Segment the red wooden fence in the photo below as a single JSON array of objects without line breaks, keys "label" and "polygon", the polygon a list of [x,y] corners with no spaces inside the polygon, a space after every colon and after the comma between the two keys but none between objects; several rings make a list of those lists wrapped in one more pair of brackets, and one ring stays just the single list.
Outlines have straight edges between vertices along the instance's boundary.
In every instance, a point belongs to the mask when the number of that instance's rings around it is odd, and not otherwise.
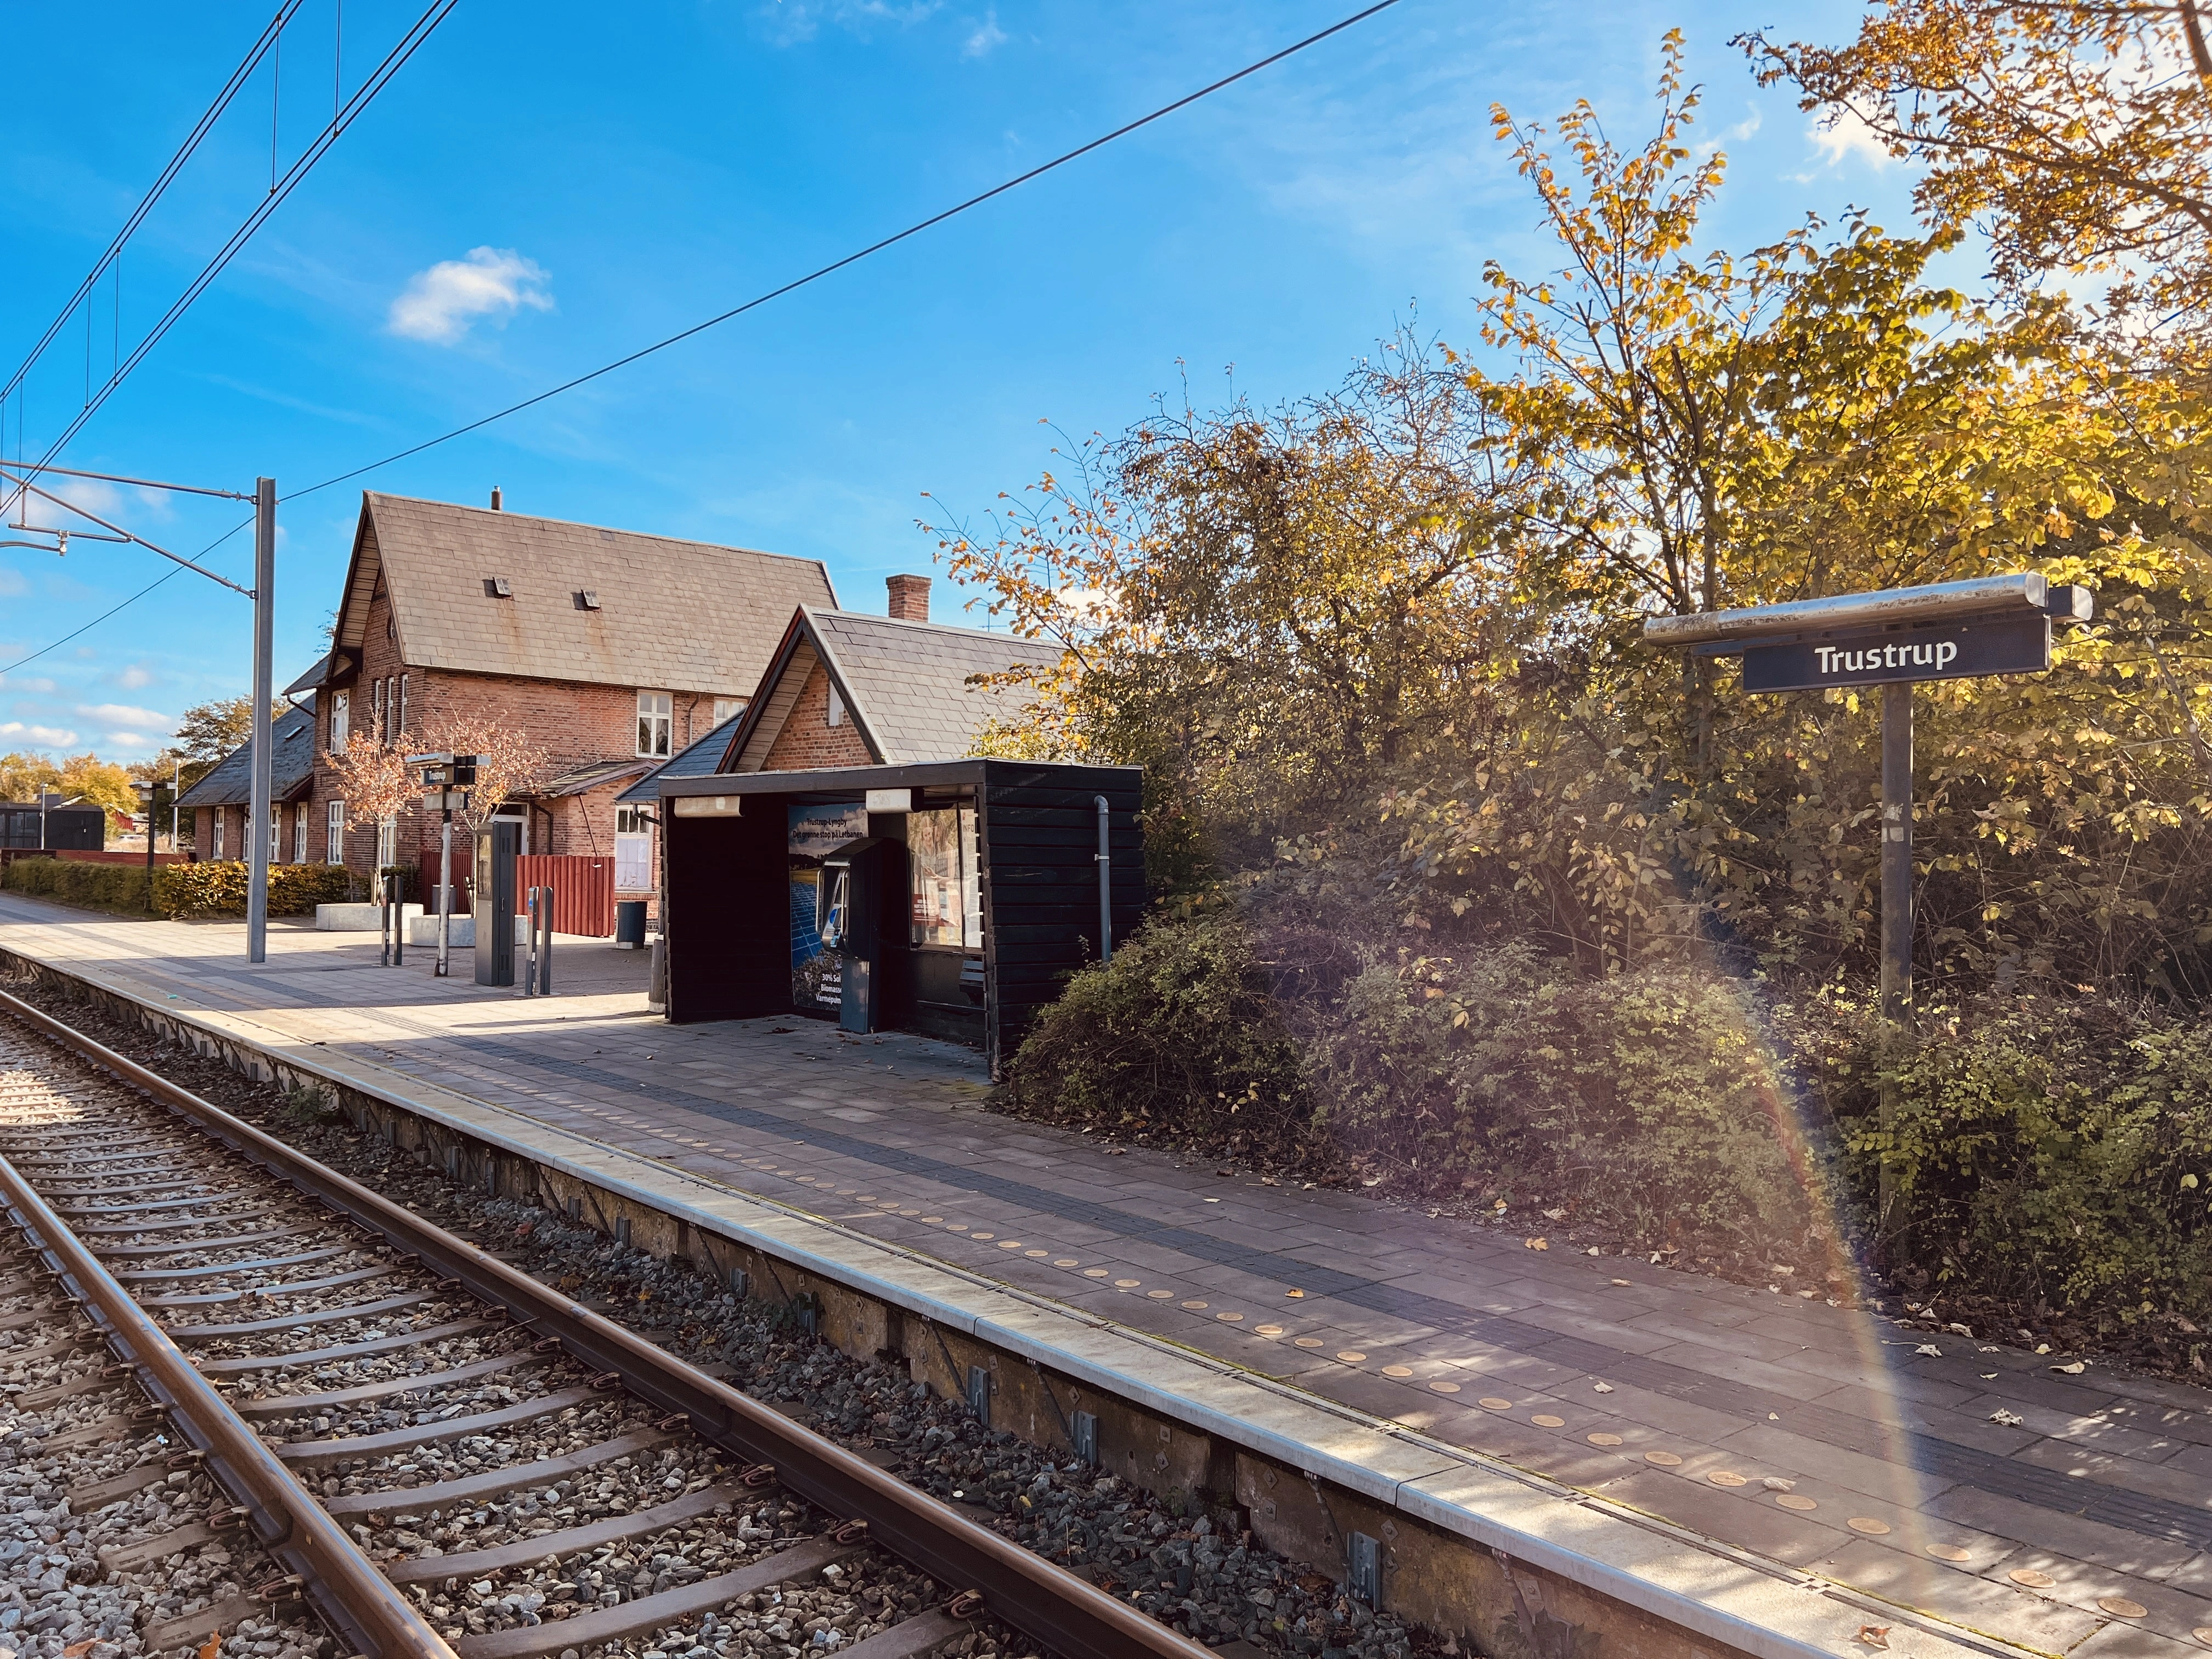
[{"label": "red wooden fence", "polygon": [[550,885],[554,890],[554,928],[558,933],[610,938],[615,931],[615,860],[612,856],[557,855],[525,855],[517,860],[517,912],[523,913],[529,887]]}]

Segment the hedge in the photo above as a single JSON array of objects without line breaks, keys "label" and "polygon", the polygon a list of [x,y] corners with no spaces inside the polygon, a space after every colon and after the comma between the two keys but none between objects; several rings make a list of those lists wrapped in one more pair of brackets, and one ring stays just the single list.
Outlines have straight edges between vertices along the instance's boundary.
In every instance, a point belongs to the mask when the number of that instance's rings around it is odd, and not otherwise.
[{"label": "hedge", "polygon": [[[40,858],[13,860],[0,876],[0,889],[124,915],[147,915],[147,873],[143,866]],[[155,872],[153,910],[161,916],[190,918],[245,915],[248,868],[243,860],[163,865]],[[343,866],[275,864],[270,870],[270,915],[310,915],[317,904],[350,899],[356,881]]]}]

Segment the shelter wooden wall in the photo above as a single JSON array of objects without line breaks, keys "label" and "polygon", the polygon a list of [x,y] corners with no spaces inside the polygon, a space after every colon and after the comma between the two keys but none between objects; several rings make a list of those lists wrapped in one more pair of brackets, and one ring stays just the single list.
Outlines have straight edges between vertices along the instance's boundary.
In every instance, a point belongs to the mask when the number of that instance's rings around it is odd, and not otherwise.
[{"label": "shelter wooden wall", "polygon": [[1142,918],[1146,901],[1142,842],[1135,817],[1141,805],[1141,774],[1134,769],[1041,766],[993,760],[986,765],[981,830],[991,965],[987,1050],[994,1075],[1003,1057],[1012,1054],[1038,1010],[1059,998],[1070,975],[1100,955],[1096,796],[1108,799],[1114,940],[1126,942]]},{"label": "shelter wooden wall", "polygon": [[787,828],[781,798],[748,799],[744,815],[733,817],[665,817],[664,827],[670,914],[663,921],[668,951],[669,1019],[683,1023],[787,1012],[791,998]]}]

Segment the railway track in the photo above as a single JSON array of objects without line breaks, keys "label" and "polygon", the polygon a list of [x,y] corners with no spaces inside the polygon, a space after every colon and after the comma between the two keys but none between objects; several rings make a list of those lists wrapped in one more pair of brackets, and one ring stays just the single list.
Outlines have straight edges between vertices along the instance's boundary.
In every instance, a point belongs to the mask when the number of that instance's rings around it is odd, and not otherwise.
[{"label": "railway track", "polygon": [[[0,1612],[0,1644],[20,1648],[36,1624],[70,1659],[194,1648],[248,1620],[252,1654],[396,1659],[798,1659],[800,1654],[913,1659],[949,1649],[1094,1659],[1195,1659],[1208,1650],[525,1273],[15,999],[0,994],[0,1197],[20,1237],[0,1255],[0,1390],[45,1484],[12,1508],[31,1544],[0,1540],[0,1583],[33,1567],[61,1585],[12,1638]],[[94,1571],[36,1545],[73,1539],[119,1516]],[[70,1587],[98,1577],[109,1593],[94,1621]]]}]

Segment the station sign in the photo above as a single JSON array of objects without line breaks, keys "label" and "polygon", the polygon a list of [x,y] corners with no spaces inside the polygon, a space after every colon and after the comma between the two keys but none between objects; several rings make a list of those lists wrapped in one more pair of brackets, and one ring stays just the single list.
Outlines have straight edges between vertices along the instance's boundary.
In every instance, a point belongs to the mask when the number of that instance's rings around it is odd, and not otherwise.
[{"label": "station sign", "polygon": [[2051,628],[2049,615],[2031,612],[1969,617],[1876,631],[1814,635],[1743,647],[1742,685],[1746,692],[1770,693],[1876,685],[1890,683],[2043,672],[2051,665]]}]

